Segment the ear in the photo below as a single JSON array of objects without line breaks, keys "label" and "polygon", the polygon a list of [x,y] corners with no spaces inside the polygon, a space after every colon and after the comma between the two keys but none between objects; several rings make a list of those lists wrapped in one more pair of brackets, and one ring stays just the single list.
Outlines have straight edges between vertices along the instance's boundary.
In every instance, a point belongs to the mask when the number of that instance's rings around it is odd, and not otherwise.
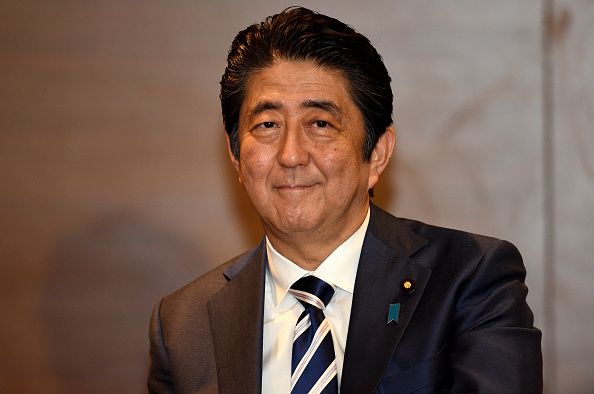
[{"label": "ear", "polygon": [[395,129],[392,125],[386,128],[385,133],[381,136],[372,153],[370,160],[370,170],[368,184],[368,189],[371,189],[378,181],[380,176],[388,164],[393,153],[396,139]]},{"label": "ear", "polygon": [[239,159],[237,159],[233,153],[231,148],[230,139],[228,134],[226,134],[227,151],[232,164],[239,175],[238,176],[238,180],[241,185],[242,181],[241,176],[239,171],[240,169],[240,163]]},{"label": "ear", "polygon": [[225,134],[226,138],[226,142],[228,154],[231,161],[236,171],[239,171],[239,165],[240,167],[239,161],[235,156],[232,151],[230,141],[229,135],[227,134]]}]

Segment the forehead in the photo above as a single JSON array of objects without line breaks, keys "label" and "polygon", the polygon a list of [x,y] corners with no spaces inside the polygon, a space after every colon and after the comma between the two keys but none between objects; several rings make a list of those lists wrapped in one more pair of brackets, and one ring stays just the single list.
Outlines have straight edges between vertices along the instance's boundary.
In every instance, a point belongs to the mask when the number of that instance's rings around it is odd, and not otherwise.
[{"label": "forehead", "polygon": [[288,107],[294,106],[308,100],[317,100],[330,101],[343,111],[358,111],[351,97],[348,82],[342,71],[319,66],[309,61],[280,61],[270,66],[252,73],[248,79],[247,87],[242,105],[242,114],[262,102],[276,102]]}]

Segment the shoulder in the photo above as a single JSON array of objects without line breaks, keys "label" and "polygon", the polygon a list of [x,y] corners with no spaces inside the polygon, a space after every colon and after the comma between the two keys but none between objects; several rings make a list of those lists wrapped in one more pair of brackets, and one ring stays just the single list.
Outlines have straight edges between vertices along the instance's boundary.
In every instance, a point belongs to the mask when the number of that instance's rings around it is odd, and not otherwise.
[{"label": "shoulder", "polygon": [[255,249],[243,253],[215,267],[209,271],[198,277],[172,293],[163,297],[159,306],[160,312],[163,318],[176,315],[183,314],[187,311],[203,312],[206,313],[206,307],[207,301],[228,284],[229,280],[228,273],[240,270],[244,265],[246,259]]},{"label": "shoulder", "polygon": [[[493,237],[455,229],[428,224],[417,220],[396,217],[378,207],[374,207],[372,214],[375,218],[370,225],[374,226],[369,230],[385,244],[396,249],[404,248],[415,261],[434,270],[445,269],[451,272],[463,269],[471,271],[486,261],[496,260],[502,262],[511,263],[523,271],[523,262],[519,251],[513,244],[507,241]],[[502,263],[495,263],[503,269]]]},{"label": "shoulder", "polygon": [[507,241],[493,237],[451,228],[434,225],[407,218],[397,217],[379,207],[372,205],[372,213],[370,225],[370,231],[381,240],[387,243],[393,243],[395,239],[404,244],[413,242],[426,244],[422,246],[439,247],[454,247],[460,251],[474,252],[488,249],[494,246],[501,246],[507,248],[515,249],[514,245]]},{"label": "shoulder", "polygon": [[503,253],[521,259],[518,249],[509,241],[485,235],[450,228],[431,225],[416,221],[409,221],[412,231],[428,240],[427,250],[436,250],[447,256],[456,257],[463,260],[474,260],[478,262],[495,254]]}]

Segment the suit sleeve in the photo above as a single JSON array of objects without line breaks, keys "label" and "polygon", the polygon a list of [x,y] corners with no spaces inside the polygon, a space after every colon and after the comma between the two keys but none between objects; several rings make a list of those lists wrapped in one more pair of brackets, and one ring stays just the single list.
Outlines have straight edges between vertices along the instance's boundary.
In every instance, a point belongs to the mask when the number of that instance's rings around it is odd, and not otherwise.
[{"label": "suit sleeve", "polygon": [[151,319],[149,332],[150,348],[149,352],[150,356],[150,362],[147,383],[149,393],[174,393],[170,372],[167,352],[163,337],[160,314],[160,309],[161,303],[157,303],[154,308]]},{"label": "suit sleeve", "polygon": [[449,347],[449,372],[446,377],[446,387],[453,392],[500,393],[516,393],[529,394],[542,392],[542,371],[541,332],[533,326],[533,315],[526,302],[527,288],[524,283],[526,272],[519,252],[513,245],[505,241],[496,240],[491,247],[487,249],[480,262],[461,288],[454,318],[456,334]]}]

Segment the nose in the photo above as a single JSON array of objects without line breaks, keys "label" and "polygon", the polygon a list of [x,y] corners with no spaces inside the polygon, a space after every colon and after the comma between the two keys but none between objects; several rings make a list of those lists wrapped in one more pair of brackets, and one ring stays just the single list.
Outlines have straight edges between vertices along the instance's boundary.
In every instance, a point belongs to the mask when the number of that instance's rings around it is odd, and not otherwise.
[{"label": "nose", "polygon": [[291,126],[286,129],[282,140],[281,141],[278,154],[278,160],[280,164],[286,167],[296,167],[302,165],[307,165],[310,157],[309,154],[309,142],[303,130],[297,126]]}]

